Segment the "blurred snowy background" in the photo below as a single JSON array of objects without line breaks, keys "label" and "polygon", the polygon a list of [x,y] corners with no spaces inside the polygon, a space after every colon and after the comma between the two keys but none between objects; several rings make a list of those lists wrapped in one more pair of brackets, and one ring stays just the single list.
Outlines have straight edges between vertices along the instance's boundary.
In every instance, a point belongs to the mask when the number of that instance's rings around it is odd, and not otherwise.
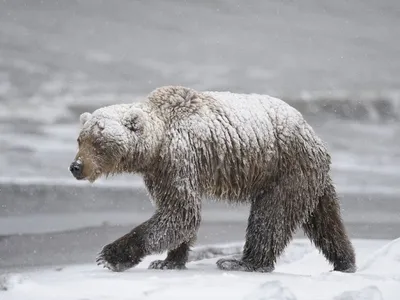
[{"label": "blurred snowy background", "polygon": [[[284,99],[299,109],[328,144],[333,156],[333,175],[342,200],[343,214],[351,236],[355,238],[394,239],[400,236],[400,126],[400,3],[396,0],[359,0],[347,1],[287,0],[255,1],[224,0],[184,1],[180,0],[114,1],[0,0],[0,271],[36,266],[92,262],[102,246],[120,236],[152,215],[152,208],[137,176],[123,176],[91,185],[74,180],[67,169],[75,154],[79,114],[108,104],[136,101],[158,86],[173,84],[185,85],[200,90],[226,90],[243,93],[267,93]],[[244,238],[248,207],[229,208],[223,204],[207,203],[204,208],[204,220],[199,236],[199,244],[239,241]]]}]

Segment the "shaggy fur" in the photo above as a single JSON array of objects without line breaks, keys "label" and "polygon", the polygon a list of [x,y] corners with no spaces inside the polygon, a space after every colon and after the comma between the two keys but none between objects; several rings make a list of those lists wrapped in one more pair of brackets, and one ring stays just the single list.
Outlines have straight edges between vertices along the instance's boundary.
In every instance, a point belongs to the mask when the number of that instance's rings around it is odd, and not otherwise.
[{"label": "shaggy fur", "polygon": [[98,263],[114,271],[123,271],[136,265],[147,255],[169,251],[165,261],[155,261],[149,267],[157,269],[184,269],[190,247],[194,243],[201,220],[202,198],[211,198],[240,203],[248,203],[250,207],[244,250],[241,260],[221,259],[216,263],[220,269],[250,271],[271,272],[277,260],[291,239],[296,229],[302,226],[306,233],[337,271],[355,272],[355,254],[342,222],[336,192],[330,177],[330,156],[325,146],[299,112],[281,100],[272,97],[259,95],[241,95],[225,92],[200,92],[184,87],[167,86],[156,89],[141,103],[116,105],[100,108],[92,114],[84,113],[81,117],[82,128],[78,139],[79,147],[75,160],[83,163],[82,175],[75,177],[93,182],[102,175],[117,174],[125,172],[141,174],[156,209],[151,218],[114,242],[104,247],[97,259]]}]

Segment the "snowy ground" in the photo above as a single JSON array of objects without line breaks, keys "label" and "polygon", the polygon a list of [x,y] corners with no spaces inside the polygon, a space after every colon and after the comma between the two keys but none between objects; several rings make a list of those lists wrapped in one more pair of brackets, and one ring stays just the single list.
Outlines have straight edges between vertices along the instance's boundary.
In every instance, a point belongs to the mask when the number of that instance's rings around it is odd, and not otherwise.
[{"label": "snowy ground", "polygon": [[280,259],[275,271],[270,274],[231,272],[224,272],[217,269],[215,263],[219,256],[235,255],[240,251],[242,243],[196,248],[191,254],[191,260],[186,271],[170,271],[148,270],[147,267],[150,262],[163,256],[148,257],[137,267],[123,273],[114,273],[93,264],[70,266],[16,274],[10,274],[3,277],[1,285],[0,300],[45,300],[56,299],[60,300],[141,299],[226,299],[259,300],[263,299],[286,300],[323,300],[327,299],[344,300],[397,300],[400,292],[400,239],[391,241],[354,239],[357,256],[358,272],[353,274],[330,272],[331,267],[307,240],[295,239]]}]

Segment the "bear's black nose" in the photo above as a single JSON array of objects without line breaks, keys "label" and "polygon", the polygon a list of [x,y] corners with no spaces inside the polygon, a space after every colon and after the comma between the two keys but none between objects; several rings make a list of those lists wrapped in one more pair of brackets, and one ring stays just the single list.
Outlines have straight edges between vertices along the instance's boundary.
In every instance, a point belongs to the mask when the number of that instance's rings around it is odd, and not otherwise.
[{"label": "bear's black nose", "polygon": [[71,163],[70,168],[69,168],[74,177],[78,179],[82,178],[82,174],[83,166],[82,162],[79,160],[78,160]]}]

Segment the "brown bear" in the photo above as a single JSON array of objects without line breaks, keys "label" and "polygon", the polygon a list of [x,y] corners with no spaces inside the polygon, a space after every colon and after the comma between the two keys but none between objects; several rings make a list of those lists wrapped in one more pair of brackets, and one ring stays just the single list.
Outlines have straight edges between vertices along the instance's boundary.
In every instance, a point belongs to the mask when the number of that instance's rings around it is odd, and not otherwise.
[{"label": "brown bear", "polygon": [[93,182],[102,175],[119,174],[124,172],[141,174],[156,209],[152,217],[112,243],[104,247],[97,258],[98,263],[114,271],[123,271],[136,265],[147,255],[168,251],[166,259],[152,262],[149,267],[155,269],[185,269],[189,251],[195,240],[201,221],[202,198],[210,198],[251,205],[243,252],[240,259],[221,259],[216,263],[219,269],[264,272],[273,272],[276,261],[292,238],[295,231],[300,225],[310,239],[337,271],[356,272],[355,254],[341,218],[338,199],[330,174],[331,157],[324,144],[298,111],[280,99],[264,95],[245,95],[226,92],[200,92],[189,88],[177,86],[168,86],[154,89],[143,102],[106,106],[91,113],[83,113],[80,118],[82,127],[78,139],[78,152],[69,169],[76,179]]}]

